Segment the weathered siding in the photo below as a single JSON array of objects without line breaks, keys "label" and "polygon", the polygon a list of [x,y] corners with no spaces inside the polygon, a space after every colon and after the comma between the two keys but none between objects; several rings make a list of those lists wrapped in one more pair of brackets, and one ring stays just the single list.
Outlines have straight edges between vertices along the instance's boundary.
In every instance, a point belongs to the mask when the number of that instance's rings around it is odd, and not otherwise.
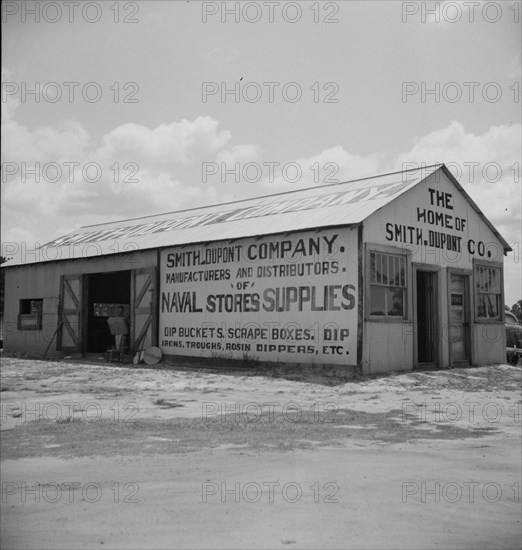
[{"label": "weathered siding", "polygon": [[[415,317],[412,307],[415,302],[412,263],[434,267],[440,270],[436,275],[438,286],[439,360],[439,365],[443,367],[451,366],[450,345],[449,276],[451,272],[469,276],[470,287],[467,294],[469,310],[471,349],[471,363],[478,365],[505,362],[505,337],[502,318],[500,322],[477,320],[475,314],[474,289],[474,265],[478,262],[482,265],[501,267],[503,260],[503,245],[466,199],[441,170],[433,174],[408,192],[406,196],[393,201],[369,217],[364,223],[364,239],[367,250],[384,246],[399,253],[408,254],[409,259],[408,280],[408,317],[401,322],[373,322],[366,313],[365,342],[363,364],[365,372],[409,369],[416,365],[413,351],[415,344],[416,327],[411,327]],[[447,195],[439,201],[431,189]],[[379,344],[385,342],[390,344],[381,349]],[[445,235],[445,242],[441,242],[441,234]],[[503,316],[503,293],[501,311]],[[404,350],[405,343],[409,351]]]},{"label": "weathered siding", "polygon": [[[5,269],[6,287],[4,319],[5,326],[4,351],[9,352],[20,352],[32,354],[43,354],[55,334],[58,324],[58,312],[60,293],[60,281],[62,275],[101,273],[139,269],[145,267],[156,266],[158,253],[154,250],[129,254],[69,261],[61,261],[18,266]],[[42,331],[18,330],[17,323],[20,300],[24,299],[43,299],[42,324]],[[49,350],[50,355],[56,351],[56,337]]]},{"label": "weathered siding", "polygon": [[387,324],[367,322],[364,331],[363,358],[362,372],[365,374],[372,374],[385,372],[409,370],[412,368],[413,356],[413,337],[411,323],[391,323]]},{"label": "weathered siding", "polygon": [[167,248],[161,252],[160,284],[159,343],[164,353],[168,355],[258,360],[264,362],[357,366],[358,294],[358,257],[357,228],[342,227],[219,242],[209,244]]}]

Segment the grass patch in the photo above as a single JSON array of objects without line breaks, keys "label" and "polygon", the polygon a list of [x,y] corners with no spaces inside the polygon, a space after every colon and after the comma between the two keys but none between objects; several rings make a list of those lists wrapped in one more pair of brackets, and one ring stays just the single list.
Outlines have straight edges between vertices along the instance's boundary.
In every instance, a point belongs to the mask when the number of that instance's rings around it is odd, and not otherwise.
[{"label": "grass patch", "polygon": [[163,398],[159,398],[154,401],[153,404],[159,406],[164,409],[172,408],[176,408],[183,407],[183,405],[179,403],[171,401],[168,400]]},{"label": "grass patch", "polygon": [[310,411],[302,411],[300,418],[271,415],[267,412],[253,418],[232,414],[207,418],[179,418],[167,420],[145,419],[118,422],[107,419],[91,422],[64,421],[60,422],[29,422],[18,425],[15,429],[4,432],[2,436],[2,459],[11,459],[44,456],[64,457],[146,455],[183,453],[234,446],[253,451],[289,451],[295,449],[311,449],[323,446],[343,445],[350,439],[374,442],[403,442],[418,439],[461,439],[489,435],[491,430],[464,428],[451,424],[438,429],[424,430],[397,419],[398,410],[387,413],[370,413],[340,408],[335,415],[317,415]]}]

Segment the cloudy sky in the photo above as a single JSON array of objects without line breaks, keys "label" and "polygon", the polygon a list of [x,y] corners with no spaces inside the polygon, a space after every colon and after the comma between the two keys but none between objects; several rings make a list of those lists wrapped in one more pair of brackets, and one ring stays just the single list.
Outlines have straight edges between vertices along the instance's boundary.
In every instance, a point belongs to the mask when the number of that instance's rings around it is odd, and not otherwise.
[{"label": "cloudy sky", "polygon": [[[2,3],[2,241],[32,248],[84,225],[233,200],[446,161],[464,187],[514,249],[506,261],[506,302],[510,305],[521,297],[520,244],[521,235],[520,2],[441,2],[434,12],[434,2],[357,1],[323,2],[227,2],[173,1],[23,2],[16,0]],[[240,173],[224,171],[237,165]]]}]

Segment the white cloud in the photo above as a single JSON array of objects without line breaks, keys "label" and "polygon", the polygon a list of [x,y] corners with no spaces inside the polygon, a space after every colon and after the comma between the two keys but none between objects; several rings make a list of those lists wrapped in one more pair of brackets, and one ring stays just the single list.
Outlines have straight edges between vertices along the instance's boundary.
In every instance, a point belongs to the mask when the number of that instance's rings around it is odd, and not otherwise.
[{"label": "white cloud", "polygon": [[122,155],[137,162],[147,162],[163,166],[179,163],[186,164],[190,163],[196,155],[215,152],[225,147],[231,137],[230,131],[217,131],[218,121],[207,116],[201,116],[192,121],[184,119],[180,123],[163,124],[152,130],[144,126],[131,123],[120,126],[113,130],[103,137],[103,145],[99,151],[100,155],[109,158],[114,158],[118,155]]},{"label": "white cloud", "polygon": [[252,144],[244,144],[240,145],[236,145],[228,149],[220,151],[216,157],[216,163],[224,163],[226,167],[233,167],[237,163],[245,163],[257,161],[261,156],[261,149],[259,146]]},{"label": "white cloud", "polygon": [[498,229],[514,238],[516,229],[520,230],[521,194],[520,171],[521,134],[522,129],[520,124],[514,124],[495,126],[480,135],[467,132],[459,122],[453,120],[447,127],[432,132],[417,140],[410,151],[399,156],[396,163],[397,170],[410,166],[422,167],[444,161],[468,193]]},{"label": "white cloud", "polygon": [[[53,127],[40,127],[31,131],[26,127],[18,123],[15,119],[16,112],[20,105],[20,101],[14,96],[3,92],[2,103],[2,125],[1,129],[3,162],[29,163],[79,159],[83,156],[89,145],[89,136],[80,124],[74,121],[63,121],[58,123]],[[11,72],[2,70],[2,79],[3,85],[9,80]]]},{"label": "white cloud", "polygon": [[12,162],[26,163],[43,162],[57,162],[63,160],[75,160],[83,157],[89,144],[89,137],[86,131],[76,121],[65,121],[58,124],[56,128],[46,127],[38,128],[31,132],[25,127],[21,126],[11,119],[2,128],[3,152],[4,158]]},{"label": "white cloud", "polygon": [[381,171],[383,160],[378,155],[362,156],[348,153],[340,146],[335,146],[310,157],[302,157],[288,163],[281,163],[275,170],[275,177],[271,178],[267,175],[261,184],[264,188],[273,192],[280,192],[307,187],[343,182],[375,174]]},{"label": "white cloud", "polygon": [[3,170],[2,175],[2,234],[4,242],[44,242],[57,237],[59,232],[75,229],[82,225],[97,223],[190,207],[197,203],[219,202],[215,188],[208,185],[188,185],[174,176],[181,168],[201,157],[222,152],[232,158],[257,154],[256,145],[237,145],[228,150],[223,149],[231,138],[230,131],[218,130],[218,122],[210,117],[198,117],[192,121],[185,120],[161,125],[154,129],[135,124],[125,124],[109,132],[96,145],[81,124],[73,121],[60,122],[53,125],[32,129],[18,123],[15,118],[18,103],[11,99],[6,104],[2,129]]}]

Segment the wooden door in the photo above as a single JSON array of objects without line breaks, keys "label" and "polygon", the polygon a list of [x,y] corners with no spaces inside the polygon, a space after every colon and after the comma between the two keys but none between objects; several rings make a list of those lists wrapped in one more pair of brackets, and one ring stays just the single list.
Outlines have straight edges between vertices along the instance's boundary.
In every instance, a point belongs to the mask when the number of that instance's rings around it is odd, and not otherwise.
[{"label": "wooden door", "polygon": [[452,273],[450,274],[449,297],[449,332],[450,358],[451,364],[462,362],[469,362],[470,358],[470,341],[468,295],[469,284],[467,275],[463,275]]},{"label": "wooden door", "polygon": [[82,352],[83,308],[83,275],[63,275],[61,278],[61,287],[59,309],[59,323],[61,323],[61,328],[58,332],[58,338],[57,349],[66,352]]},{"label": "wooden door", "polygon": [[157,300],[156,295],[156,267],[150,267],[141,269],[133,270],[131,276],[131,339],[132,353],[156,345],[156,304]]}]

